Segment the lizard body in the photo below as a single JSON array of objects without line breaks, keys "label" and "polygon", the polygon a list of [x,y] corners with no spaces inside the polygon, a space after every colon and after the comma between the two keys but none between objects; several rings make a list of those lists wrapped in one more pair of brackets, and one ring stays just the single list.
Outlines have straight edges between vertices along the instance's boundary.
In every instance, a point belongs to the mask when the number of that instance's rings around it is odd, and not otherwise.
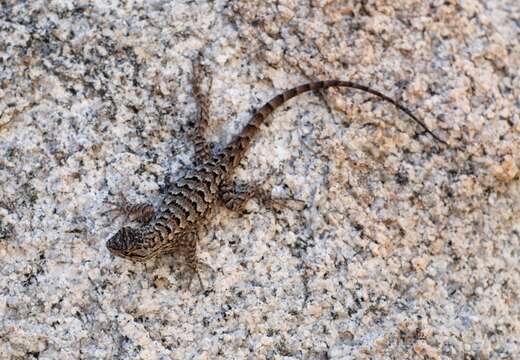
[{"label": "lizard body", "polygon": [[[149,204],[125,205],[117,210],[132,220],[141,222],[141,226],[136,228],[127,226],[123,227],[107,241],[107,247],[113,255],[136,261],[144,261],[163,253],[173,253],[183,256],[192,273],[198,275],[197,269],[201,263],[197,261],[196,250],[199,230],[208,220],[211,211],[220,203],[232,208],[244,201],[233,202],[233,196],[223,191],[229,187],[231,176],[252,143],[261,126],[269,115],[288,100],[305,92],[333,87],[344,87],[362,90],[393,104],[408,115],[436,140],[445,143],[428,129],[425,124],[398,102],[375,90],[352,82],[336,80],[327,80],[308,83],[288,90],[273,98],[258,110],[242,130],[221,150],[212,154],[204,147],[203,141],[198,141],[196,148],[204,156],[187,173],[174,184],[169,186],[159,208],[155,211]],[[198,85],[194,84],[194,92],[201,106],[199,126],[205,126],[208,121],[207,104],[199,93]]]}]

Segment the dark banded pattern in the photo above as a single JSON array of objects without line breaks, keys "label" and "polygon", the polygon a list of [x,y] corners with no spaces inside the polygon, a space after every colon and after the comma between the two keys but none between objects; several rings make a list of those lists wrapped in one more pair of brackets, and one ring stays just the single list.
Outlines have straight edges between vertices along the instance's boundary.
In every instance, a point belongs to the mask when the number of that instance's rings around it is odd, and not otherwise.
[{"label": "dark banded pattern", "polygon": [[206,163],[200,164],[169,188],[165,197],[160,207],[160,216],[156,223],[168,221],[168,218],[174,227],[172,230],[174,237],[194,231],[203,221],[216,199],[220,184],[227,174],[217,165],[212,163],[212,158]]},{"label": "dark banded pattern", "polygon": [[437,141],[446,145],[447,143],[434,134],[426,125],[423,121],[418,118],[409,110],[398,102],[376,90],[369,87],[348,81],[334,80],[321,81],[313,82],[301,85],[286,91],[273,98],[258,110],[241,132],[230,143],[223,151],[224,154],[229,154],[231,158],[229,162],[232,167],[236,167],[251,144],[260,127],[271,113],[290,99],[300,94],[315,90],[325,89],[331,87],[343,87],[357,89],[372,94],[392,104],[405,113],[418,124]]},{"label": "dark banded pattern", "polygon": [[123,227],[107,241],[107,247],[115,255],[136,261],[144,261],[159,254],[172,251],[184,256],[190,271],[197,274],[197,268],[200,264],[196,257],[196,246],[199,228],[206,223],[212,209],[216,208],[216,203],[219,198],[227,206],[233,208],[250,195],[244,192],[243,199],[237,199],[236,191],[232,196],[226,196],[225,192],[233,171],[247,151],[262,124],[271,113],[290,99],[305,92],[333,87],[347,87],[367,92],[391,103],[410,117],[438,142],[446,143],[429,130],[424,123],[398,102],[374,89],[347,81],[329,80],[308,83],[288,90],[273,98],[258,110],[239,134],[221,151],[211,155],[208,145],[203,143],[202,133],[207,124],[209,113],[206,99],[201,95],[197,84],[194,85],[194,93],[201,103],[199,127],[195,143],[199,163],[190,171],[169,188],[156,214],[152,205],[148,204],[131,205],[124,199],[122,208],[114,212],[125,215],[131,220],[141,222],[142,226],[138,229]]}]

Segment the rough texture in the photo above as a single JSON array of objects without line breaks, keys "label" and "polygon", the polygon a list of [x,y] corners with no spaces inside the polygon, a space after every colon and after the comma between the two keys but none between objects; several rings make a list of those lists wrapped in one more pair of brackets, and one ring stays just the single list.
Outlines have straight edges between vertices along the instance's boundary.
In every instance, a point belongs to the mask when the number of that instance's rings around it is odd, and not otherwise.
[{"label": "rough texture", "polygon": [[[520,179],[520,27],[520,5],[515,1],[368,1],[283,1],[270,5],[263,1],[167,2],[155,1],[140,5],[56,1],[1,5],[0,23],[0,358],[297,358],[514,358],[520,351]],[[191,60],[201,48],[212,74],[210,140],[224,145],[249,117],[251,110],[286,88],[311,80],[337,78],[361,82],[397,97],[418,113],[435,132],[464,151],[442,148],[393,107],[357,92],[329,91],[297,98],[274,114],[272,125],[264,130],[240,168],[238,177],[244,181],[266,179],[264,187],[280,195],[291,195],[308,203],[304,210],[272,212],[252,201],[243,217],[222,208],[211,223],[198,251],[215,272],[206,272],[207,292],[182,291],[178,264],[167,256],[141,265],[112,257],[103,244],[118,227],[101,214],[120,189],[134,202],[158,200],[169,175],[174,180],[193,153],[189,139],[196,108],[190,91]]]}]

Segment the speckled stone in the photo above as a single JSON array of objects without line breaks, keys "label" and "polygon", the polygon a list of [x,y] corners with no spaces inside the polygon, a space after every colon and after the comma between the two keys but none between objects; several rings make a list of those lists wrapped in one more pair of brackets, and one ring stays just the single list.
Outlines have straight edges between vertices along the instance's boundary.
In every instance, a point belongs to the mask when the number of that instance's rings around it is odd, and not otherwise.
[{"label": "speckled stone", "polygon": [[[518,1],[324,0],[302,0],[98,2],[57,0],[3,3],[0,12],[0,359],[413,359],[515,359],[520,352],[520,71],[520,6]],[[243,215],[218,210],[200,241],[200,257],[216,271],[203,273],[207,291],[185,290],[181,267],[169,256],[138,265],[110,255],[103,243],[120,227],[102,214],[120,191],[133,201],[158,201],[168,176],[174,181],[194,153],[189,140],[196,109],[190,88],[191,60],[201,50],[211,84],[212,120],[207,138],[221,146],[245,124],[253,109],[283,90],[310,80],[336,78],[362,82],[403,101],[453,147],[439,146],[398,110],[361,92],[336,90],[301,96],[276,112],[236,174],[242,181],[262,181],[279,196],[290,196],[306,201],[304,210],[283,209],[275,213],[252,201]]]}]

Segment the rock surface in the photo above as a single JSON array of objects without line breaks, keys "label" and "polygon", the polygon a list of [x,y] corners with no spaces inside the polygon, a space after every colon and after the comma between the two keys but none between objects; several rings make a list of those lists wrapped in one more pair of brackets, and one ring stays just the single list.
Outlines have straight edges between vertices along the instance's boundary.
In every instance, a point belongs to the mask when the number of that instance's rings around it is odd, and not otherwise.
[{"label": "rock surface", "polygon": [[[484,358],[511,359],[520,354],[520,100],[520,4],[516,1],[383,1],[281,0],[270,4],[265,1],[161,1],[112,3],[60,0],[3,3],[0,15],[0,359],[92,359],[96,358],[153,359],[331,359],[418,358],[441,359]],[[440,146],[391,106],[359,92],[330,90],[320,94],[302,95],[275,113],[236,175],[243,181],[262,180],[276,194],[305,200],[306,209],[273,212],[252,201],[243,215],[219,210],[200,242],[200,257],[216,271],[203,274],[207,291],[185,290],[181,267],[168,256],[140,265],[110,256],[103,242],[120,227],[102,214],[120,191],[133,201],[157,200],[168,176],[173,180],[191,160],[190,132],[196,109],[190,91],[191,59],[202,50],[211,85],[212,121],[208,139],[222,145],[245,124],[252,110],[282,90],[309,80],[339,78],[365,83],[403,101],[453,147]]]}]

